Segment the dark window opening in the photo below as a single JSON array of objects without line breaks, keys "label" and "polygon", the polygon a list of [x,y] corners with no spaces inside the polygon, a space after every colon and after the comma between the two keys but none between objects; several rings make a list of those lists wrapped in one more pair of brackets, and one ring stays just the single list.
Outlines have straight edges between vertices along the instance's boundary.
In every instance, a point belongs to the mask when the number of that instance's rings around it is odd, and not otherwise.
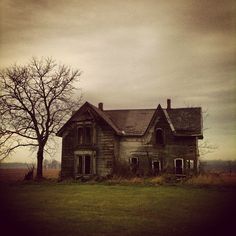
[{"label": "dark window opening", "polygon": [[153,171],[154,175],[158,175],[160,171],[161,166],[160,165],[160,161],[153,161],[152,166]]},{"label": "dark window opening", "polygon": [[136,173],[138,169],[138,164],[139,164],[138,162],[138,158],[136,157],[132,157],[130,160],[131,167],[131,171],[134,173]]},{"label": "dark window opening", "polygon": [[85,161],[84,166],[85,164],[85,174],[90,174],[91,170],[91,157],[88,155],[86,155],[84,161]]},{"label": "dark window opening", "polygon": [[80,156],[78,157],[77,168],[77,173],[79,174],[83,174],[83,167],[82,156]]},{"label": "dark window opening", "polygon": [[163,130],[158,128],[157,130],[156,128],[156,144],[164,145],[164,135]]},{"label": "dark window opening", "polygon": [[86,127],[79,127],[77,133],[78,139],[78,143],[79,145],[86,144],[92,144],[92,127],[88,126],[84,126]]},{"label": "dark window opening", "polygon": [[91,144],[92,138],[92,134],[91,136],[92,131],[91,133],[91,127],[85,127],[85,144]]},{"label": "dark window opening", "polygon": [[175,173],[178,174],[183,174],[183,160],[181,159],[176,159],[175,162]]}]

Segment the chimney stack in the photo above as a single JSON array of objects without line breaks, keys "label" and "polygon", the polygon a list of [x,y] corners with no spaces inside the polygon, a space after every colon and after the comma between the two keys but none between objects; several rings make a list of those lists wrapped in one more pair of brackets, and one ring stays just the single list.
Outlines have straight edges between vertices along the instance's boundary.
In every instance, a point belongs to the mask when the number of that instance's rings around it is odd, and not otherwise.
[{"label": "chimney stack", "polygon": [[171,99],[167,99],[167,109],[171,109]]},{"label": "chimney stack", "polygon": [[103,103],[101,101],[98,105],[98,107],[102,112],[103,110]]}]

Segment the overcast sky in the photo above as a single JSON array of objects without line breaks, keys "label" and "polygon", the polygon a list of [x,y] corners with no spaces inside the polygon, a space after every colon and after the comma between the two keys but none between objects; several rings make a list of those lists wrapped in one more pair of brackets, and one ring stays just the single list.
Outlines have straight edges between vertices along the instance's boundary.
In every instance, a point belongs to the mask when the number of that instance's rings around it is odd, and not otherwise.
[{"label": "overcast sky", "polygon": [[[166,98],[172,98],[172,107],[200,106],[209,114],[204,123],[206,130],[204,134],[205,139],[219,148],[206,158],[225,159],[236,159],[236,33],[236,8],[233,0],[182,0],[178,1],[156,0],[96,0],[92,1],[40,0],[36,1],[30,0],[19,1],[15,0],[1,0],[0,7],[0,62],[1,68],[17,63],[22,64],[27,63],[32,56],[41,57],[51,56],[58,61],[80,69],[84,72],[78,85],[83,89],[84,99],[95,105],[99,102],[103,102],[105,108],[155,108],[159,103],[166,108]],[[22,151],[17,153],[11,160],[31,160],[30,154]],[[60,159],[59,151],[56,157]]]}]

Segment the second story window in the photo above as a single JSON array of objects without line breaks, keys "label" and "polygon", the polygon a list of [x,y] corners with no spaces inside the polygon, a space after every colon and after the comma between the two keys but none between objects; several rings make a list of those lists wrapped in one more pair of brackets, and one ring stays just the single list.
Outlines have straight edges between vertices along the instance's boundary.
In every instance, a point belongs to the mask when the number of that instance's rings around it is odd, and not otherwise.
[{"label": "second story window", "polygon": [[157,128],[156,131],[155,140],[156,144],[163,145],[164,145],[164,133],[162,129],[161,128]]},{"label": "second story window", "polygon": [[78,139],[78,144],[81,145],[86,144],[84,145],[92,144],[92,127],[90,126],[82,126],[78,128],[77,133],[78,137],[77,135]]},{"label": "second story window", "polygon": [[83,127],[79,127],[78,130],[78,144],[83,144]]}]

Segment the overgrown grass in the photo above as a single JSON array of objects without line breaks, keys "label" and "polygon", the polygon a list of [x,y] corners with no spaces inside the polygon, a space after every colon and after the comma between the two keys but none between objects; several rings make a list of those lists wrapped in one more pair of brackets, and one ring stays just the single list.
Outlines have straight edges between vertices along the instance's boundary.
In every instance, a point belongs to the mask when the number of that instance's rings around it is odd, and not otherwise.
[{"label": "overgrown grass", "polygon": [[[230,230],[230,225],[235,216],[234,205],[235,207],[235,189],[229,188],[224,189],[218,188],[195,188],[179,186],[175,186],[111,185],[109,186],[102,184],[55,183],[50,182],[42,184],[37,183],[1,185],[1,217],[5,219],[4,225],[4,230],[10,233],[22,231],[26,235],[176,235],[213,235],[217,235],[217,232],[222,233]],[[141,180],[136,178],[135,182]]]}]

